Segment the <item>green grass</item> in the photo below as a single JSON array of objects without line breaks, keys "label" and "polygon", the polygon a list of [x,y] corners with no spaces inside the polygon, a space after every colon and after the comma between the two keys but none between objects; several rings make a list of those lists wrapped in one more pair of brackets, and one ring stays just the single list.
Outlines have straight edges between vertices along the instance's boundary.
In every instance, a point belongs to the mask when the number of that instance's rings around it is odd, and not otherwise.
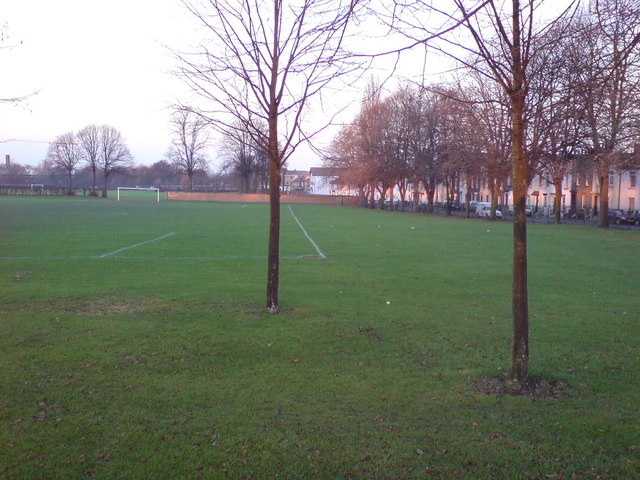
[{"label": "green grass", "polygon": [[133,479],[284,478],[423,479],[637,478],[640,471],[640,378],[638,268],[640,264],[639,232],[537,224],[528,226],[531,375],[565,385],[559,398],[510,397],[483,393],[477,384],[501,376],[508,367],[510,335],[511,224],[331,207],[294,205],[293,211],[328,259],[322,260],[283,205],[280,315],[264,314],[268,206],[160,201],[135,197],[121,202],[92,198],[0,198],[0,203],[0,359],[0,478],[76,478]]}]

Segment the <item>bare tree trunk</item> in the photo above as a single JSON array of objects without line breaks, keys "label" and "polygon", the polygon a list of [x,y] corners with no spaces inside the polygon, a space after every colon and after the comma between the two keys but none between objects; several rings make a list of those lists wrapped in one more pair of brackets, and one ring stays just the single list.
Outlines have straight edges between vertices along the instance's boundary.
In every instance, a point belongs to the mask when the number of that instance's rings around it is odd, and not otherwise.
[{"label": "bare tree trunk", "polygon": [[466,180],[465,183],[466,187],[465,202],[465,218],[469,218],[471,214],[470,210],[471,192],[472,191],[471,186],[471,179],[470,175],[466,174],[465,176]]},{"label": "bare tree trunk", "polygon": [[366,192],[366,188],[363,186],[359,186],[358,189],[358,193],[359,201],[358,199],[359,204],[362,208],[366,206],[366,198],[367,200]]},{"label": "bare tree trunk", "polygon": [[525,205],[528,180],[528,171],[524,147],[524,126],[525,92],[523,88],[524,78],[524,69],[522,64],[521,49],[520,9],[518,0],[513,0],[513,46],[512,50],[513,62],[513,79],[511,97],[512,135],[512,170],[514,194],[513,247],[512,313],[513,319],[513,330],[511,360],[511,366],[508,380],[510,387],[516,390],[520,390],[527,380],[528,374],[529,353],[528,346],[528,302],[527,279],[527,246]]},{"label": "bare tree trunk", "polygon": [[415,180],[413,184],[413,192],[412,190],[413,198],[413,211],[414,213],[419,211],[419,180]]},{"label": "bare tree trunk", "polygon": [[403,212],[404,212],[405,208],[406,198],[406,187],[401,187],[403,188],[399,188],[400,198],[400,211]]},{"label": "bare tree trunk", "polygon": [[[278,289],[279,285],[279,245],[280,223],[280,193],[281,169],[282,165],[280,160],[278,140],[278,100],[277,96],[279,55],[278,47],[279,43],[279,23],[275,22],[271,72],[271,81],[269,85],[268,151],[269,165],[270,223],[268,249],[268,266],[266,303],[267,311],[273,314],[278,313],[279,309]],[[279,18],[279,3],[274,1],[274,18]]]},{"label": "bare tree trunk", "polygon": [[104,179],[104,181],[102,193],[102,198],[107,198],[108,180],[108,176],[105,172]]},{"label": "bare tree trunk", "polygon": [[609,193],[609,181],[608,174],[604,176],[600,175],[598,177],[600,194],[599,201],[599,207],[598,228],[609,228],[608,215],[609,203],[608,199]]},{"label": "bare tree trunk", "polygon": [[432,214],[434,211],[434,205],[433,205],[435,193],[435,188],[431,187],[427,188],[427,202],[428,202],[427,206],[426,213]]},{"label": "bare tree trunk", "polygon": [[490,183],[491,187],[491,205],[490,220],[496,220],[496,212],[498,205],[498,201],[500,196],[501,188],[499,179],[497,177],[492,179]]},{"label": "bare tree trunk", "polygon": [[381,211],[385,209],[385,201],[388,188],[386,185],[382,185],[380,189],[379,207]]},{"label": "bare tree trunk", "polygon": [[446,201],[446,216],[451,216],[452,214],[452,199],[450,184],[450,180],[448,176],[445,181]]},{"label": "bare tree trunk", "polygon": [[554,203],[554,224],[561,224],[561,219],[562,197],[562,184],[563,178],[561,177],[557,178],[557,176],[554,180],[554,188],[555,192]]},{"label": "bare tree trunk", "polygon": [[278,289],[279,283],[279,245],[280,223],[280,168],[276,162],[270,160],[269,165],[269,184],[270,206],[270,220],[269,233],[268,256],[267,295],[267,301],[266,305],[269,313],[278,313],[279,309]]}]

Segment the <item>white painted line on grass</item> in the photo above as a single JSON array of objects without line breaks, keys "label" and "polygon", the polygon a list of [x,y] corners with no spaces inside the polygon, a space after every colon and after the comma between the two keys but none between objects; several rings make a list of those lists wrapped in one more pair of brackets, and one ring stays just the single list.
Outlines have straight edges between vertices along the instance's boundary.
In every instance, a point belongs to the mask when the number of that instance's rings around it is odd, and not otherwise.
[{"label": "white painted line on grass", "polygon": [[294,213],[290,205],[289,204],[288,208],[290,212],[294,219],[297,223],[306,237],[311,243],[316,250],[321,259],[325,259],[327,258],[325,254],[321,251],[319,247],[316,243],[311,237],[305,229]]},{"label": "white painted line on grass", "polygon": [[104,254],[99,256],[99,258],[103,258],[111,256],[126,250],[132,249],[141,246],[154,242],[158,241],[171,236],[175,234],[175,232],[171,232],[171,233],[164,235],[154,239],[138,243],[130,246],[124,247],[115,251]]},{"label": "white painted line on grass", "polygon": [[[137,260],[165,260],[169,261],[176,260],[180,261],[187,260],[196,260],[200,261],[209,260],[265,260],[269,257],[262,255],[241,255],[219,256],[136,256],[132,255],[126,256],[112,255],[108,257],[100,256],[13,256],[15,257],[6,256],[0,257],[0,260],[68,260],[72,259],[77,260],[93,260],[103,258],[114,259]],[[321,258],[315,254],[308,255],[286,256],[280,256],[281,259],[296,260],[317,259]]]}]

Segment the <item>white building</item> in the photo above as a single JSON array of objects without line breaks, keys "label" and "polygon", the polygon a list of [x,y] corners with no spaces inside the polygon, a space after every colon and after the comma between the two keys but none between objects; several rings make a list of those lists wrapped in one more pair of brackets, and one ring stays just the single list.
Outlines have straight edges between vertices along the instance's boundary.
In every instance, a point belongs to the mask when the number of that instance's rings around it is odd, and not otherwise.
[{"label": "white building", "polygon": [[312,167],[310,170],[310,182],[309,193],[319,195],[355,195],[354,191],[348,188],[343,187],[339,185],[339,181],[340,175],[344,173],[345,169],[341,168],[319,167]]}]

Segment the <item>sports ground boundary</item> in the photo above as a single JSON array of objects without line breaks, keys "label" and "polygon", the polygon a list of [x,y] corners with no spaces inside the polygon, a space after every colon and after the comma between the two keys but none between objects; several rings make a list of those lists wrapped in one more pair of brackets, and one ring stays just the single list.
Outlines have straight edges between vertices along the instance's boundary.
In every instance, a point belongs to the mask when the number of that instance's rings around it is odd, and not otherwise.
[{"label": "sports ground boundary", "polygon": [[[269,203],[270,199],[268,194],[251,194],[229,193],[181,192],[169,191],[164,194],[166,200],[198,201],[209,202],[251,203]],[[297,194],[284,194],[279,197],[282,204],[308,204],[325,205],[354,206],[358,205],[358,197],[354,196],[338,195],[319,195]]]}]

